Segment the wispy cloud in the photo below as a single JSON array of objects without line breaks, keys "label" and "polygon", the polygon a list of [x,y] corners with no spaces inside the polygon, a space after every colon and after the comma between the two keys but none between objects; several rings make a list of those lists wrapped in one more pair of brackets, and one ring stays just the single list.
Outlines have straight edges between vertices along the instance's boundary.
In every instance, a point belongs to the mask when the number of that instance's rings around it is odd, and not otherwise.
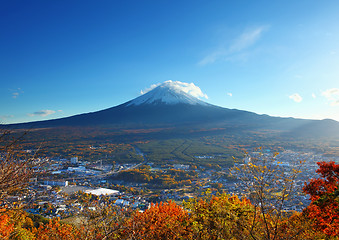
[{"label": "wispy cloud", "polygon": [[316,94],[314,93],[312,93],[312,98],[316,98]]},{"label": "wispy cloud", "polygon": [[233,94],[229,92],[226,94],[231,97],[233,96]]},{"label": "wispy cloud", "polygon": [[333,89],[328,89],[322,92],[321,95],[325,97],[330,103],[331,106],[339,106],[339,88],[331,88]]},{"label": "wispy cloud", "polygon": [[218,60],[227,59],[230,55],[235,54],[240,54],[244,55],[242,51],[246,50],[257,42],[262,36],[263,32],[264,32],[269,29],[269,26],[261,26],[254,28],[245,30],[241,35],[234,39],[231,45],[227,47],[223,46],[220,47],[216,50],[212,52],[202,59],[198,64],[201,65],[205,65],[213,63]]},{"label": "wispy cloud", "polygon": [[229,54],[227,50],[221,48],[221,49],[215,51],[203,58],[198,64],[203,66],[204,65],[210,64],[213,63],[219,59],[228,55]]},{"label": "wispy cloud", "polygon": [[254,29],[248,30],[242,33],[233,43],[230,48],[231,53],[232,52],[236,52],[241,51],[251,46],[252,45],[260,39],[263,32],[269,28],[266,26],[261,26]]},{"label": "wispy cloud", "polygon": [[30,113],[27,115],[31,117],[38,116],[44,117],[55,113],[57,111],[51,110],[39,110],[41,111],[32,112],[34,113]]},{"label": "wispy cloud", "polygon": [[302,101],[302,97],[297,93],[295,93],[291,95],[290,94],[289,98],[296,102],[298,102],[298,103]]},{"label": "wispy cloud", "polygon": [[12,118],[15,116],[13,115],[2,115],[1,114],[0,119],[6,120],[7,119]]},{"label": "wispy cloud", "polygon": [[18,98],[21,93],[22,93],[24,92],[20,89],[22,88],[18,88],[16,89],[11,89],[9,90],[13,93],[10,94],[12,94],[12,98],[16,99],[17,98]]}]

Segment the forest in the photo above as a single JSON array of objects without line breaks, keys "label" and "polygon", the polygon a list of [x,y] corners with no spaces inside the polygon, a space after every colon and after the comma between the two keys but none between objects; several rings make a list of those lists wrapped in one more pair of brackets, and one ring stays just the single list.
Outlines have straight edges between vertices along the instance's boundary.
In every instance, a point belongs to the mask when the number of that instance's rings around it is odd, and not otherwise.
[{"label": "forest", "polygon": [[228,167],[233,165],[234,161],[233,156],[237,159],[243,156],[243,152],[260,146],[280,152],[286,149],[301,151],[305,149],[328,156],[339,156],[339,142],[334,140],[319,139],[315,138],[301,139],[293,138],[268,131],[262,132],[258,132],[244,133],[240,131],[232,132],[229,130],[210,128],[212,129],[184,129],[160,128],[120,129],[102,128],[93,128],[59,127],[61,128],[12,130],[15,135],[20,137],[23,133],[27,133],[21,144],[21,148],[30,151],[38,151],[39,157],[60,158],[64,158],[69,159],[75,156],[82,160],[91,162],[99,160],[109,163],[115,162],[120,164],[142,162],[143,158],[135,152],[135,147],[139,148],[147,157],[149,162],[159,165],[165,164],[169,162],[172,164],[183,164],[209,166],[215,166]]}]

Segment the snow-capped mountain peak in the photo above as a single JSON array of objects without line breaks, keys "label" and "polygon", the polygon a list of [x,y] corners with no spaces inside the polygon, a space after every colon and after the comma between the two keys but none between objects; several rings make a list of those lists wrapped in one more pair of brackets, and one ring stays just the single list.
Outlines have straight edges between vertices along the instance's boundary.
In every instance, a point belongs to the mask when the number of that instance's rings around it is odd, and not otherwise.
[{"label": "snow-capped mountain peak", "polygon": [[198,105],[208,105],[208,103],[204,102],[191,94],[197,95],[197,92],[201,96],[208,97],[202,93],[200,89],[192,83],[190,84],[174,81],[169,80],[157,86],[151,90],[129,102],[128,106],[134,105],[153,104],[168,104],[172,105],[181,103],[185,104]]}]

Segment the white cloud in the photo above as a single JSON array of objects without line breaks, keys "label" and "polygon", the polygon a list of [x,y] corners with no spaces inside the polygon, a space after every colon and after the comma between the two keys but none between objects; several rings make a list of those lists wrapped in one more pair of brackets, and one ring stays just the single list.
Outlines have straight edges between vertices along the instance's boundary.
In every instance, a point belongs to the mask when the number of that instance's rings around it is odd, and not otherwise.
[{"label": "white cloud", "polygon": [[12,98],[16,99],[21,93],[22,93],[24,92],[20,89],[22,88],[18,88],[14,90],[12,89],[9,90],[12,92]]},{"label": "white cloud", "polygon": [[291,95],[290,94],[289,98],[296,102],[298,102],[298,103],[302,101],[302,97],[297,93],[295,93]]},{"label": "white cloud", "polygon": [[141,94],[144,94],[161,85],[167,86],[171,88],[179,90],[191,95],[197,98],[204,98],[208,99],[208,96],[204,93],[203,93],[201,89],[193,83],[189,83],[177,81],[168,80],[163,83],[159,84],[161,83],[151,85],[150,87],[144,90],[141,90]]},{"label": "white cloud", "polygon": [[316,94],[314,93],[312,93],[312,98],[316,98]]},{"label": "white cloud", "polygon": [[240,51],[249,47],[259,40],[260,39],[263,32],[269,28],[266,26],[261,26],[254,29],[248,30],[241,34],[233,43],[230,48],[230,51],[233,52]]},{"label": "white cloud", "polygon": [[226,94],[231,97],[233,96],[233,94],[229,92]]},{"label": "white cloud", "polygon": [[9,119],[7,118],[12,118],[15,116],[13,115],[1,115],[0,118],[4,120]]},{"label": "white cloud", "polygon": [[160,85],[162,84],[160,83],[156,84],[152,84],[150,87],[140,91],[140,94],[144,94],[150,91]]},{"label": "white cloud", "polygon": [[55,111],[53,110],[39,110],[41,111],[37,111],[33,113],[28,114],[28,116],[32,117],[36,116],[40,116],[44,117],[55,113]]},{"label": "white cloud", "polygon": [[227,56],[230,53],[226,50],[224,49],[221,49],[217,50],[208,55],[199,62],[199,65],[205,65],[213,63],[220,58]]},{"label": "white cloud", "polygon": [[321,95],[325,97],[330,103],[331,106],[339,106],[339,89],[337,88],[331,88],[333,89],[328,89],[322,92]]},{"label": "white cloud", "polygon": [[[213,63],[218,60],[222,59],[226,58],[225,59],[229,60],[229,56],[233,54],[237,54],[241,53],[248,48],[256,43],[261,37],[263,32],[269,29],[269,27],[267,26],[260,26],[255,28],[244,31],[241,35],[237,37],[229,47],[223,47],[225,46],[220,47],[216,50],[209,54],[201,60],[198,64],[201,65],[205,65]],[[237,59],[237,56],[232,56],[232,59],[235,58]]]}]

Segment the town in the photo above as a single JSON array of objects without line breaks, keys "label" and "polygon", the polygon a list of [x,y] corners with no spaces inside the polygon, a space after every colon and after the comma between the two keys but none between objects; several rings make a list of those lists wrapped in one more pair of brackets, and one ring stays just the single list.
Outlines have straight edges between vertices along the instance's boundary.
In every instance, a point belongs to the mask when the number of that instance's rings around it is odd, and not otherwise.
[{"label": "town", "polygon": [[[258,157],[259,153],[252,151],[249,155],[240,161],[236,161],[233,167],[216,169],[207,169],[201,166],[194,166],[183,164],[164,164],[157,166],[148,160],[139,149],[137,153],[144,157],[143,163],[130,163],[126,164],[110,163],[100,160],[91,162],[73,157],[69,159],[59,158],[37,158],[34,169],[36,176],[30,179],[27,190],[8,197],[6,203],[10,206],[22,205],[27,212],[41,215],[48,218],[58,217],[65,218],[77,215],[86,209],[94,208],[89,202],[94,201],[107,201],[122,209],[127,208],[142,211],[150,207],[150,203],[172,200],[180,204],[184,200],[201,196],[208,190],[213,194],[225,192],[231,195],[248,196],[243,184],[234,174],[234,167],[239,167],[251,162],[251,158]],[[296,151],[286,150],[274,157],[268,149],[261,157],[272,158],[274,164],[279,163],[279,168],[283,170],[286,177],[292,174],[292,170],[297,168],[300,172],[293,181],[294,187],[294,194],[284,206],[284,211],[300,211],[310,203],[309,198],[302,191],[305,182],[312,178],[317,177],[316,171],[318,167],[316,163],[322,161],[338,161],[338,158],[334,159],[309,151],[301,153]],[[161,179],[162,175],[175,180],[166,180],[176,182],[169,185],[165,180],[153,182],[152,178]],[[196,158],[214,158],[207,156],[196,156]],[[178,174],[182,175],[180,179],[173,177]],[[139,178],[134,178],[132,174],[138,174]],[[80,200],[86,197],[88,202]],[[145,181],[145,177],[150,178]]]}]

